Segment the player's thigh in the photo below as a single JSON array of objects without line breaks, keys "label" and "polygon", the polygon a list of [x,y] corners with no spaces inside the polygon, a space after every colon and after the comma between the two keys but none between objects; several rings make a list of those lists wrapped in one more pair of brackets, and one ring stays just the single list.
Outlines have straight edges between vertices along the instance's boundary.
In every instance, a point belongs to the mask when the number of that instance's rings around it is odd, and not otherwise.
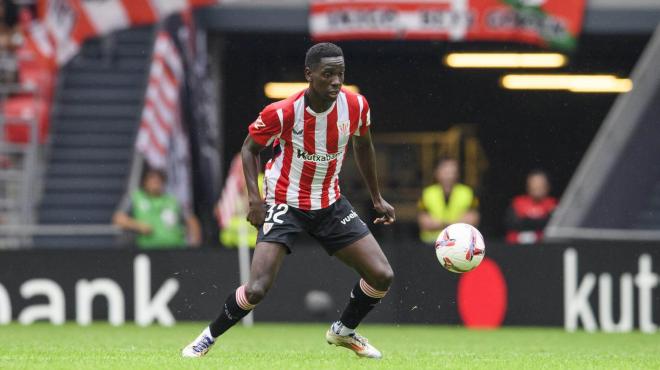
[{"label": "player's thigh", "polygon": [[262,300],[272,285],[278,273],[284,257],[287,253],[287,249],[283,244],[268,242],[259,242],[256,246],[252,262],[249,280],[246,286],[246,292],[249,303],[256,304]]},{"label": "player's thigh", "polygon": [[345,197],[341,198],[318,214],[315,218],[314,228],[309,233],[321,244],[326,252],[330,255],[336,255],[338,251],[364,238],[370,231],[366,225],[360,218],[350,203]]},{"label": "player's thigh", "polygon": [[334,255],[343,262],[356,270],[366,282],[378,290],[387,290],[393,278],[393,272],[388,260],[372,234],[368,234],[362,238],[339,250]]},{"label": "player's thigh", "polygon": [[250,276],[248,285],[253,285],[258,284],[265,290],[269,289],[278,273],[284,258],[288,251],[286,247],[282,244],[273,242],[258,242],[253,255],[251,266]]},{"label": "player's thigh", "polygon": [[296,209],[285,204],[275,204],[271,205],[263,205],[266,212],[266,217],[263,225],[258,228],[257,243],[274,243],[282,245],[286,248],[288,253],[291,253],[295,241],[300,233],[304,231],[307,225],[308,219],[304,212]]}]

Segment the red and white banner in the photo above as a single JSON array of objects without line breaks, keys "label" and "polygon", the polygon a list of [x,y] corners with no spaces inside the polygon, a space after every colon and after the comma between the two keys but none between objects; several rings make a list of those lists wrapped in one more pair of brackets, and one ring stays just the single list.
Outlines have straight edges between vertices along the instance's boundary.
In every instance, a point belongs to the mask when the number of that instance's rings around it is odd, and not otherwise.
[{"label": "red and white banner", "polygon": [[220,228],[224,228],[228,226],[232,218],[236,215],[247,215],[248,194],[245,182],[241,156],[238,153],[233,159],[227,176],[225,180],[225,184],[220,198],[217,203],[216,214]]},{"label": "red and white banner", "polygon": [[183,80],[183,70],[182,61],[177,49],[167,32],[161,32],[157,37],[149,77],[144,108],[137,140],[137,147],[145,156],[151,165],[161,168],[165,167],[171,137],[175,126],[180,125],[180,87]]},{"label": "red and white banner", "polygon": [[135,26],[155,23],[171,14],[184,11],[202,6],[217,4],[219,0],[38,0],[38,20],[45,30],[45,34],[28,34],[27,38],[36,37],[43,45],[43,40],[48,39],[52,46],[52,55],[48,55],[48,48],[42,48],[45,57],[54,57],[57,64],[61,66],[77,53],[83,41],[88,38]]},{"label": "red and white banner", "polygon": [[136,143],[136,148],[144,157],[149,166],[165,170],[168,175],[168,191],[174,194],[180,202],[186,206],[190,206],[190,165],[188,141],[187,135],[182,125],[180,92],[181,86],[184,81],[184,69],[181,57],[174,42],[166,31],[161,31],[156,39],[144,106]]},{"label": "red and white banner", "polygon": [[428,39],[457,41],[472,40],[525,42],[569,49],[573,47],[581,29],[585,0],[392,0],[316,0],[311,4],[309,24],[312,37],[317,40],[414,39]]}]

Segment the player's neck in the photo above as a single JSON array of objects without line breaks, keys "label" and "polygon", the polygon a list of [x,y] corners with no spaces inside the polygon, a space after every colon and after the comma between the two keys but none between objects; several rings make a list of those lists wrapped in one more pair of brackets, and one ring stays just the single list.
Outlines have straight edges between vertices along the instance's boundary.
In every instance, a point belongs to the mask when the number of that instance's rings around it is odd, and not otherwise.
[{"label": "player's neck", "polygon": [[309,88],[305,93],[305,105],[311,108],[314,112],[318,113],[322,113],[327,111],[332,105],[335,101],[329,101],[324,99],[320,97],[316,94]]}]

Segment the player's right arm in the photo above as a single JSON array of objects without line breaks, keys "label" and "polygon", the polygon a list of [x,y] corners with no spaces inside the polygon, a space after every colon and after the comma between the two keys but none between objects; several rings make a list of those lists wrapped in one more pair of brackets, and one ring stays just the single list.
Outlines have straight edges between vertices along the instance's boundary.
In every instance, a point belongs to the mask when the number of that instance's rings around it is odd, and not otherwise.
[{"label": "player's right arm", "polygon": [[248,191],[249,209],[247,219],[252,225],[258,228],[263,224],[265,217],[265,211],[263,205],[263,200],[259,191],[258,180],[260,157],[260,152],[266,147],[256,142],[249,134],[243,144],[241,151],[243,169],[246,185]]},{"label": "player's right arm", "polygon": [[244,175],[248,192],[249,208],[247,219],[252,225],[258,228],[263,224],[265,217],[265,211],[263,205],[263,199],[259,191],[258,180],[260,160],[260,153],[263,149],[271,144],[280,134],[282,129],[282,125],[276,110],[272,106],[268,106],[261,112],[259,116],[249,127],[249,132],[242,146],[241,153]]}]

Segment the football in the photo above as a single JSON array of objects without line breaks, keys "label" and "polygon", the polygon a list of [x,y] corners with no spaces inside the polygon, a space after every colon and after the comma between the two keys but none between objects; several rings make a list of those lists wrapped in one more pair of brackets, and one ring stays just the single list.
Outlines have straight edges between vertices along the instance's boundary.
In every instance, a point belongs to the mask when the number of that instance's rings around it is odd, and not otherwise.
[{"label": "football", "polygon": [[485,254],[485,244],[481,233],[474,227],[468,224],[462,223],[457,223],[448,226],[440,233],[435,243],[436,255],[442,266],[449,271],[456,273],[464,273],[475,269],[481,262]]}]

